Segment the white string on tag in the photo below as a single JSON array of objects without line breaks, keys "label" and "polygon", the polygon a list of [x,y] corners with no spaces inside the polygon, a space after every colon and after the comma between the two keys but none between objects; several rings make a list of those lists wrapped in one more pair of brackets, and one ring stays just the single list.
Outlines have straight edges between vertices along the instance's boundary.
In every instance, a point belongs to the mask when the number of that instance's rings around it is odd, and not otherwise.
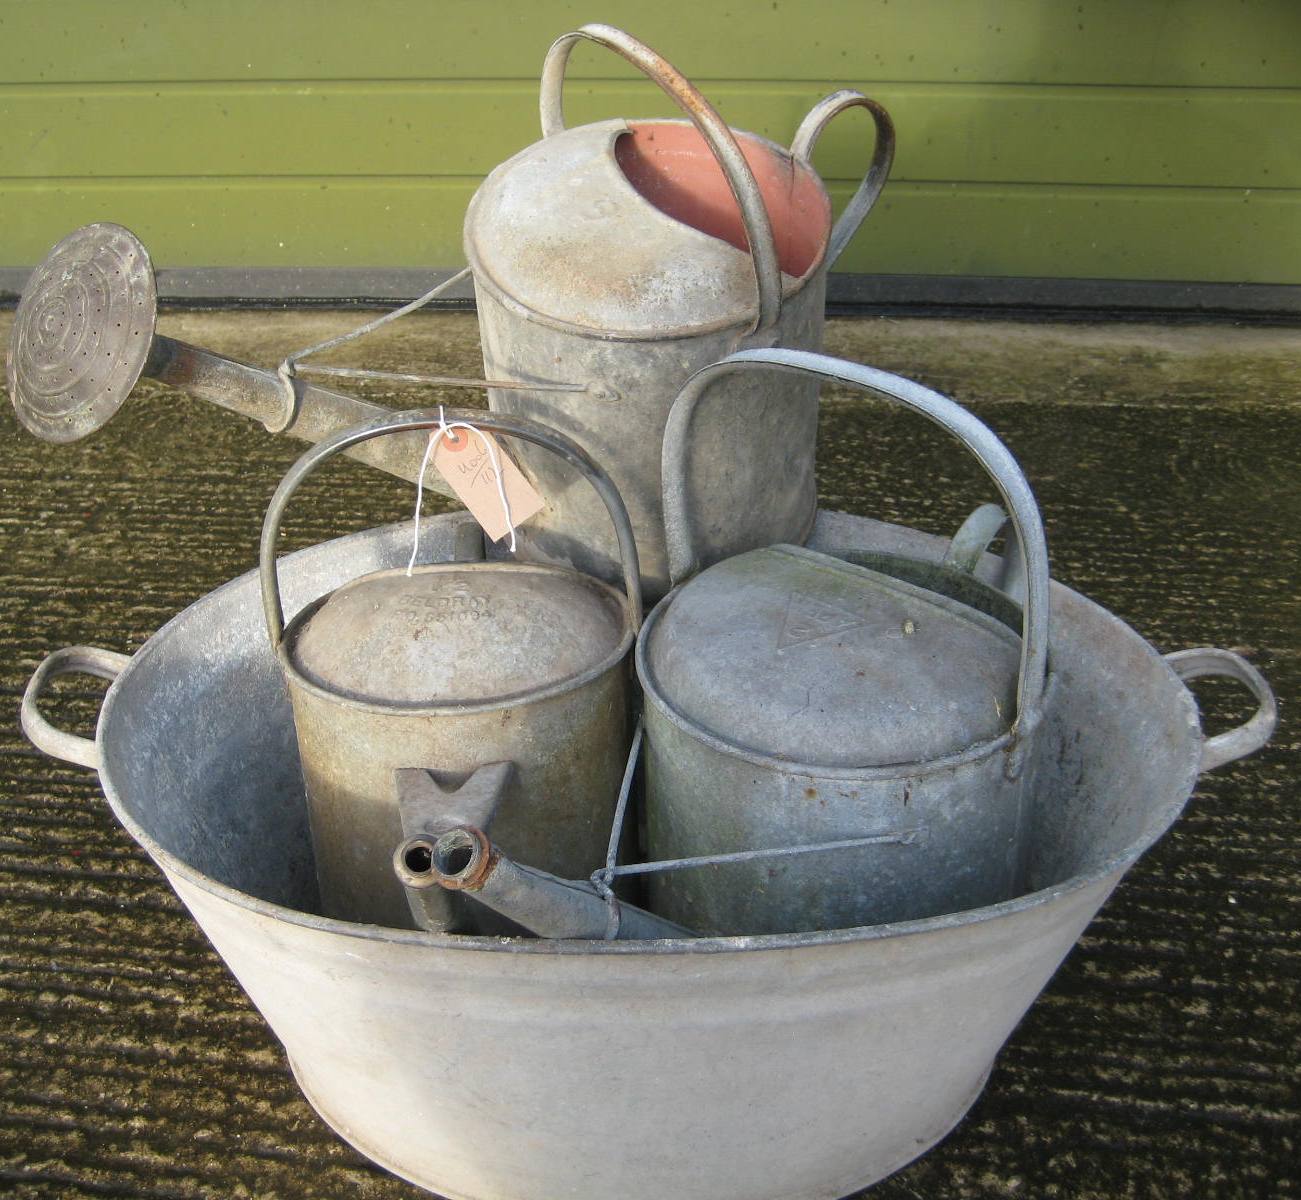
[{"label": "white string on tag", "polygon": [[504,484],[502,468],[493,439],[487,437],[475,426],[466,422],[454,421],[449,423],[445,420],[444,407],[439,405],[439,426],[431,432],[421,463],[417,484],[417,493],[414,515],[412,548],[406,571],[408,578],[412,575],[419,548],[419,538],[424,479],[430,460],[439,441],[446,436],[453,445],[457,439],[453,431],[460,429],[466,431],[467,435],[476,435],[481,438],[489,456],[510,539],[510,552],[516,552],[515,526]]}]

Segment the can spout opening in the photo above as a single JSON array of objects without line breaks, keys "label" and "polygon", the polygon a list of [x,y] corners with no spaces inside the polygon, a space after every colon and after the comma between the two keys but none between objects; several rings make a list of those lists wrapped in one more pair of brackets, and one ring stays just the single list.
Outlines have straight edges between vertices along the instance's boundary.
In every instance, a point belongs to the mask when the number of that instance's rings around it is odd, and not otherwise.
[{"label": "can spout opening", "polygon": [[476,848],[472,839],[461,831],[457,830],[441,837],[433,847],[431,866],[440,874],[452,878],[459,878],[468,871],[474,861]]},{"label": "can spout opening", "polygon": [[423,841],[410,844],[403,854],[403,861],[408,870],[414,875],[421,876],[431,873],[433,861],[430,845]]},{"label": "can spout opening", "polygon": [[[719,165],[702,135],[692,125],[673,122],[635,122],[615,141],[615,159],[631,185],[653,206],[679,222],[749,252],[741,212]],[[830,206],[817,175],[806,165],[758,139],[737,130],[737,141],[757,181],[772,224],[781,272],[800,278],[823,259],[831,227]]]}]

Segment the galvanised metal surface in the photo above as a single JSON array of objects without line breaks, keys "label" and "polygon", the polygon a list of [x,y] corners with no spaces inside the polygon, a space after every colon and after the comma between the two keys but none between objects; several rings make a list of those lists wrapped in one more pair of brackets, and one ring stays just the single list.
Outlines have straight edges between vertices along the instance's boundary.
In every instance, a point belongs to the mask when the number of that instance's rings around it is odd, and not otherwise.
[{"label": "galvanised metal surface", "polygon": [[[298,380],[293,383],[297,404],[289,413],[278,375],[156,333],[157,296],[153,267],[145,246],[128,230],[110,223],[97,223],[75,230],[50,251],[25,287],[11,334],[6,364],[9,392],[18,418],[29,431],[49,442],[74,442],[98,430],[112,418],[142,375],[262,423],[271,431],[315,443],[338,430],[386,414],[385,407]],[[351,456],[413,483],[418,477],[425,439],[410,435],[349,449]],[[425,486],[450,496],[451,488],[434,472]]]},{"label": "galvanised metal surface", "polygon": [[638,672],[646,697],[646,810],[649,856],[662,860],[873,836],[875,844],[787,860],[761,860],[653,876],[652,908],[687,926],[726,933],[792,932],[903,920],[978,906],[1017,894],[1025,803],[1022,773],[1008,771],[1019,640],[1001,624],[936,595],[803,548],[774,547],[727,559],[674,592],[652,613],[639,646]]},{"label": "galvanised metal surface", "polygon": [[[636,940],[693,937],[695,932],[633,905],[619,902],[617,924],[611,928],[609,903],[590,881],[561,878],[509,859],[477,826],[457,826],[432,839],[425,837],[408,839],[394,856],[394,869],[411,893],[441,889],[467,893],[481,903],[534,934],[547,938]],[[435,932],[446,932],[435,924],[418,920],[420,927]]]},{"label": "galvanised metal surface", "polygon": [[17,312],[5,363],[9,392],[17,417],[30,432],[52,442],[73,442],[105,424],[119,408],[144,370],[154,332],[156,293],[154,275],[147,251],[127,229],[108,223],[80,228],[61,240],[38,266],[25,287]]},{"label": "galvanised metal surface", "polygon": [[[592,24],[555,42],[543,68],[541,100],[543,139],[498,167],[479,188],[465,216],[465,251],[473,271],[487,376],[537,382],[600,383],[579,395],[489,390],[491,408],[538,418],[570,435],[610,469],[633,517],[647,596],[658,599],[669,587],[661,511],[660,450],[665,418],[679,387],[692,372],[746,344],[821,347],[826,270],[866,214],[885,180],[893,150],[893,132],[884,110],[857,93],[839,92],[816,107],[799,131],[795,153],[752,134],[732,132],[694,86],[656,53],[618,29]],[[813,521],[817,386],[808,380],[768,378],[730,389],[693,448],[702,469],[694,475],[690,503],[707,516],[710,544],[719,554],[776,540],[803,541]],[[569,51],[581,38],[597,42],[633,62],[677,102],[690,121],[606,121],[565,130],[561,105],[562,78]],[[534,456],[526,456],[549,506],[522,536],[523,553],[611,577],[616,563],[602,515],[568,472]],[[855,104],[869,108],[878,132],[872,163],[858,193],[833,230],[828,198],[808,157],[827,118]]]},{"label": "galvanised metal surface", "polygon": [[[624,833],[641,755],[643,728],[639,720],[632,740],[608,837],[605,865],[588,880],[564,879],[509,860],[481,828],[493,814],[510,764],[494,764],[479,769],[449,798],[425,772],[398,771],[399,802],[406,839],[393,855],[393,871],[403,885],[418,928],[437,933],[447,932],[444,903],[438,899],[437,890],[471,893],[474,899],[528,933],[551,938],[616,938],[631,939],[691,936],[695,933],[628,903],[617,895],[613,886],[625,844]],[[449,827],[448,815],[454,813],[457,823]]]},{"label": "galvanised metal surface", "polygon": [[[786,861],[757,861],[653,876],[653,908],[684,925],[730,933],[794,932],[927,917],[996,902],[1020,893],[1029,797],[1024,766],[1042,748],[1036,733],[1043,716],[1049,634],[1047,549],[1037,504],[1021,469],[993,432],[956,403],[912,381],[845,361],[787,350],[752,350],[704,369],[687,384],[668,419],[664,451],[665,508],[670,564],[679,587],[652,612],[637,641],[637,671],[646,699],[647,824],[649,857],[663,859],[878,836],[875,845]],[[794,547],[774,547],[731,558],[694,575],[706,558],[697,530],[703,517],[681,502],[689,476],[684,462],[704,397],[713,405],[716,380],[791,373],[833,381],[885,396],[922,415],[959,440],[984,468],[1006,503],[1027,575],[1019,645],[1000,621],[950,598],[882,573]]]},{"label": "galvanised metal surface", "polygon": [[[923,1152],[956,1122],[978,1094],[1001,1045],[1125,870],[1175,821],[1196,779],[1206,744],[1192,697],[1163,658],[1117,618],[1059,584],[1051,590],[1059,697],[1045,723],[1028,848],[1025,896],[974,911],[902,924],[809,934],[645,942],[588,942],[452,937],[350,924],[319,916],[289,706],[262,630],[258,580],[250,573],[212,592],[156,633],[109,689],[92,749],[113,812],[158,864],[277,1033],[310,1100],[343,1137],[390,1169],[446,1196],[480,1200],[554,1200],[555,1195],[703,1200],[830,1200],[876,1180]],[[405,561],[409,526],[373,530],[296,553],[282,564],[288,609],[293,612],[357,574]],[[863,519],[824,513],[811,545],[941,559],[945,541]],[[424,556],[450,558],[456,517],[425,525]]]},{"label": "galvanised metal surface", "polygon": [[[260,552],[265,621],[292,698],[323,909],[330,916],[397,927],[412,923],[406,893],[392,871],[392,855],[405,836],[395,772],[420,767],[451,791],[486,764],[512,763],[491,823],[494,838],[531,867],[583,879],[603,863],[628,743],[628,654],[641,619],[636,552],[626,513],[606,474],[567,439],[529,421],[463,410],[397,413],[343,432],[310,449],[286,475],[268,506]],[[564,459],[587,478],[623,551],[624,594],[575,571],[529,563],[430,563],[417,571],[369,573],[310,606],[284,626],[275,555],[283,512],[308,473],[338,452],[384,435],[466,427],[471,422],[483,432],[511,435]],[[473,914],[448,897],[447,928],[486,931]]]}]

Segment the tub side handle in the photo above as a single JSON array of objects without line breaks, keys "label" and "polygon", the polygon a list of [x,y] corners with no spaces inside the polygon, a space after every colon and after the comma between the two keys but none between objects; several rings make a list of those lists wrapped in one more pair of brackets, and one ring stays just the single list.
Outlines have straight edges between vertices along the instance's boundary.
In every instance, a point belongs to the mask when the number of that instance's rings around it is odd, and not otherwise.
[{"label": "tub side handle", "polygon": [[130,662],[129,656],[97,647],[75,646],[56,650],[45,658],[31,677],[21,702],[20,719],[22,729],[31,742],[44,753],[51,757],[95,770],[101,768],[101,756],[97,741],[54,728],[40,712],[37,702],[48,681],[60,675],[82,673],[113,681]]},{"label": "tub side handle", "polygon": [[1201,647],[1165,654],[1163,659],[1183,681],[1214,676],[1231,678],[1243,683],[1258,701],[1257,711],[1244,724],[1204,740],[1199,773],[1205,773],[1254,753],[1266,744],[1277,726],[1277,704],[1270,685],[1255,667],[1236,653],[1221,648]]},{"label": "tub side handle", "polygon": [[791,144],[791,152],[810,166],[814,148],[827,123],[839,113],[850,107],[863,107],[870,113],[875,126],[875,142],[869,167],[862,181],[834,226],[829,239],[825,262],[828,270],[832,268],[876,202],[889,176],[895,151],[895,129],[887,110],[879,103],[854,89],[844,89],[827,96],[813,107],[801,123]]}]

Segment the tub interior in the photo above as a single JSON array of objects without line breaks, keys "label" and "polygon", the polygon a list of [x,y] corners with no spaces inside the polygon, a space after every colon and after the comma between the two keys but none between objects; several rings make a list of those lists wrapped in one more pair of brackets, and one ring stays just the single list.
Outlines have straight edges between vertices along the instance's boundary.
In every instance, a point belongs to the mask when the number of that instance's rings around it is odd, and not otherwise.
[{"label": "tub interior", "polygon": [[[302,786],[288,698],[265,632],[256,574],[251,572],[194,604],[150,640],[115,686],[101,718],[105,789],[132,834],[154,842],[204,875],[262,900],[310,913],[319,911]],[[1051,888],[1133,859],[1172,823],[1193,787],[1200,747],[1197,711],[1190,695],[1150,646],[1118,619],[1061,585],[1054,585],[1052,615],[1053,700],[1030,767],[1032,805],[1023,859],[1023,892]],[[328,542],[282,560],[287,615],[357,574],[402,563],[409,549],[409,526],[394,526]],[[856,548],[897,551],[901,530],[854,518]],[[425,562],[449,559],[456,535],[448,517],[427,526]],[[930,555],[941,542],[902,531],[914,551]],[[873,534],[887,529],[889,546]]]},{"label": "tub interior", "polygon": [[[673,122],[633,122],[615,143],[616,161],[631,184],[649,203],[676,220],[747,252],[749,247],[740,210],[722,170],[702,135],[692,125]],[[820,181],[811,168],[760,139],[737,132],[737,141],[756,179],[771,222],[781,271],[799,279],[821,261],[830,232],[830,205]]]}]

